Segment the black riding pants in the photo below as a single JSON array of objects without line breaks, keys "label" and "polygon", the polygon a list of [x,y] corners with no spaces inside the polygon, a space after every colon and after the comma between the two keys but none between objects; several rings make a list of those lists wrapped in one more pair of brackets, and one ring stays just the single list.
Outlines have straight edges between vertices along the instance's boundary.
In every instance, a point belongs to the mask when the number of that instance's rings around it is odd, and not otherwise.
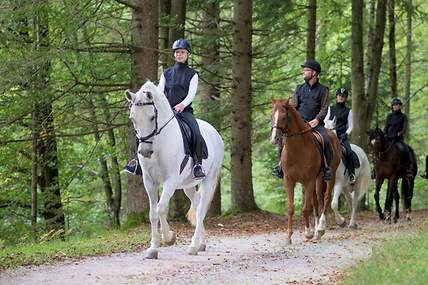
[{"label": "black riding pants", "polygon": [[198,125],[196,120],[191,112],[182,112],[180,113],[176,113],[176,116],[181,118],[182,119],[188,124],[191,129],[192,134],[191,145],[192,146],[190,146],[195,163],[201,164],[202,163],[203,153],[202,155],[203,149],[203,139]]},{"label": "black riding pants", "polygon": [[355,168],[353,159],[352,154],[352,150],[349,142],[346,135],[345,134],[341,136],[340,135],[341,139],[340,140],[341,144],[345,149],[345,154],[344,161],[346,169],[349,171],[349,174],[355,174]]}]

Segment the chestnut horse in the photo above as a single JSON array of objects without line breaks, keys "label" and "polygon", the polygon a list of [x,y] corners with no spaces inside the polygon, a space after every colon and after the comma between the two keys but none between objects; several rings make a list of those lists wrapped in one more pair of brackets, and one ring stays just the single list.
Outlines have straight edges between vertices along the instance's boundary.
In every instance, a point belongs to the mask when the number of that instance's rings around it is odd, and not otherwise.
[{"label": "chestnut horse", "polygon": [[[411,202],[413,195],[414,182],[417,172],[416,157],[412,148],[409,147],[412,156],[411,160],[413,164],[413,178],[407,178],[405,169],[404,169],[400,151],[396,144],[389,142],[381,129],[376,128],[368,131],[369,146],[374,158],[374,167],[376,175],[376,191],[374,196],[378,213],[381,220],[385,220],[391,222],[391,216],[393,200],[395,200],[396,207],[395,211],[394,220],[395,223],[399,218],[399,200],[400,196],[398,192],[398,188],[397,184],[399,179],[402,178],[401,190],[404,202],[404,207],[406,214],[406,219],[410,221],[411,207]],[[385,215],[382,211],[379,201],[379,193],[385,179],[389,180],[388,181],[387,193],[385,201]]]},{"label": "chestnut horse", "polygon": [[272,107],[271,124],[272,128],[271,141],[272,144],[278,144],[281,139],[283,143],[283,148],[281,154],[281,165],[284,175],[283,179],[284,185],[288,198],[288,232],[287,243],[291,245],[291,238],[293,233],[292,220],[294,212],[294,189],[297,182],[302,183],[304,198],[302,212],[304,218],[305,228],[305,237],[309,239],[313,238],[314,234],[310,217],[311,212],[315,212],[315,238],[320,239],[325,232],[326,226],[326,217],[328,209],[331,192],[335,183],[335,176],[336,170],[340,162],[340,144],[335,134],[330,130],[327,131],[331,142],[333,153],[333,158],[330,166],[333,174],[330,180],[326,184],[323,180],[323,158],[320,153],[318,143],[316,137],[312,132],[309,124],[305,122],[295,108],[291,106],[288,99],[286,100],[272,100]]}]

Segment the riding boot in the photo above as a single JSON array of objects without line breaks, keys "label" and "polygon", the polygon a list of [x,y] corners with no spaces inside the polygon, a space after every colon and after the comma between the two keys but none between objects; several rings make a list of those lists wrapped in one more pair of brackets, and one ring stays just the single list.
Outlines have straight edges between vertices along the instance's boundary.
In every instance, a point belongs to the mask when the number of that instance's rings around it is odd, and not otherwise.
[{"label": "riding boot", "polygon": [[428,155],[426,156],[425,167],[425,172],[419,176],[423,177],[422,178],[428,179]]},{"label": "riding boot", "polygon": [[142,169],[137,158],[133,158],[125,165],[124,170],[126,172],[133,175],[142,176]]},{"label": "riding boot", "polygon": [[278,144],[279,163],[275,165],[273,169],[272,170],[272,175],[278,178],[282,179],[283,177],[283,172],[280,164],[282,148],[283,148],[282,142],[281,140]]},{"label": "riding boot", "polygon": [[282,179],[283,177],[283,172],[281,167],[279,163],[276,165],[275,166],[272,171],[272,175],[278,178]]},{"label": "riding boot", "polygon": [[198,180],[205,178],[205,173],[203,171],[201,164],[198,163],[194,165],[193,170],[193,179]]},{"label": "riding boot", "polygon": [[[142,176],[142,169],[139,163],[139,161],[137,155],[135,155],[135,157],[129,161],[128,162],[125,166],[124,169],[124,171],[132,175]],[[136,136],[136,148],[138,151],[139,141],[139,140]]]}]

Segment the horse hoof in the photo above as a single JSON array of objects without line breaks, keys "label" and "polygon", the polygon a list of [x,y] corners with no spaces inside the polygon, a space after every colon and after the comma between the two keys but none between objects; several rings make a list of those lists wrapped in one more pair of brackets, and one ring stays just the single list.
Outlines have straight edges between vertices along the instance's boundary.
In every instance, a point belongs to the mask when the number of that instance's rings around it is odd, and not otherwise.
[{"label": "horse hoof", "polygon": [[193,246],[191,246],[190,248],[189,246],[188,253],[187,251],[188,255],[197,255],[198,251],[198,248],[197,248]]},{"label": "horse hoof", "polygon": [[385,220],[385,216],[382,212],[380,215],[379,213],[379,219],[382,220],[380,221]]},{"label": "horse hoof", "polygon": [[291,245],[292,243],[291,239],[286,239],[285,241],[285,245]]},{"label": "horse hoof", "polygon": [[154,249],[148,249],[146,253],[146,254],[145,258],[148,259],[158,259],[158,250]]},{"label": "horse hoof", "polygon": [[171,239],[168,241],[164,241],[165,245],[168,246],[174,245],[176,241],[176,236],[175,232],[171,231],[170,230],[170,234],[172,234]]},{"label": "horse hoof", "polygon": [[338,225],[342,228],[344,228],[346,225],[346,221],[347,220],[343,219],[343,222]]},{"label": "horse hoof", "polygon": [[310,240],[311,239],[314,237],[314,233],[312,232],[306,232],[308,233],[304,233],[306,234],[304,235],[306,239]]},{"label": "horse hoof", "polygon": [[201,244],[199,247],[198,251],[204,252],[205,250],[206,252],[206,244]]},{"label": "horse hoof", "polygon": [[325,234],[325,230],[317,230],[315,234],[315,238],[318,240],[320,240],[323,235]]},{"label": "horse hoof", "polygon": [[354,229],[354,230],[358,228],[358,225],[356,224],[351,224],[353,225],[349,225],[348,228],[350,229]]},{"label": "horse hoof", "polygon": [[411,218],[412,217],[408,216],[406,217],[406,221],[411,222]]}]

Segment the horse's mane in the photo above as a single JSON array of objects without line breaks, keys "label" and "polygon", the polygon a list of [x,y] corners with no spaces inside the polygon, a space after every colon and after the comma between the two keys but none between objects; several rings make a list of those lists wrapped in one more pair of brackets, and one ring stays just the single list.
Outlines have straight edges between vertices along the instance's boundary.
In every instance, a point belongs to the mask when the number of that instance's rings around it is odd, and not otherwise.
[{"label": "horse's mane", "polygon": [[171,109],[169,102],[166,96],[165,95],[152,81],[148,80],[142,86],[136,94],[137,98],[139,96],[143,96],[143,91],[152,93],[152,100],[158,109],[166,110]]},{"label": "horse's mane", "polygon": [[300,114],[293,105],[292,100],[293,99],[285,99],[284,101],[284,105],[296,121],[298,123],[298,127],[301,128],[305,128],[305,122],[303,118],[302,118]]}]

